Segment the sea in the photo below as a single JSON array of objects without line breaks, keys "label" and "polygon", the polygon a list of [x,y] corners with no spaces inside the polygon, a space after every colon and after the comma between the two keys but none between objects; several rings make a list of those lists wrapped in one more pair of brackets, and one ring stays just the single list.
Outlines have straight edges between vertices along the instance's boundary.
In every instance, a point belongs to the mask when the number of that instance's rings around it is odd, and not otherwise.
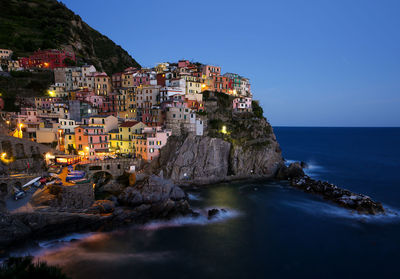
[{"label": "sea", "polygon": [[[145,225],[131,227],[108,233],[73,234],[63,238],[40,242],[38,247],[15,251],[15,255],[30,253],[37,258],[59,266],[72,278],[279,278],[400,278],[400,128],[317,128],[273,127],[287,163],[304,160],[308,165],[307,174],[316,179],[325,180],[352,191],[365,194],[382,203],[388,213],[375,216],[361,215],[339,207],[318,197],[290,187],[286,182],[272,181],[243,181],[213,185],[189,191],[191,206],[204,215],[197,218],[184,217],[166,221],[155,221]],[[226,209],[217,218],[209,220],[205,217],[207,210],[212,208]]]}]

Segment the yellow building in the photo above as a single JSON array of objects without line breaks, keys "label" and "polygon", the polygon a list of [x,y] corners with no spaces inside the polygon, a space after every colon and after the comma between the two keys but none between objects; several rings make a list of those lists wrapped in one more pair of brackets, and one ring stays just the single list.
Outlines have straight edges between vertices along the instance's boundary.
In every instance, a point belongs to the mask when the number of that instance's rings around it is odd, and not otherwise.
[{"label": "yellow building", "polygon": [[96,73],[98,74],[94,74],[94,84],[95,92],[97,95],[101,95],[106,96],[112,91],[112,87],[111,78],[106,75],[108,74],[104,73]]},{"label": "yellow building", "polygon": [[141,134],[143,129],[147,127],[144,123],[135,121],[126,121],[119,126],[118,130],[113,130],[109,132],[110,151],[122,154],[134,154],[135,152],[133,140],[135,134]]},{"label": "yellow building", "polygon": [[122,87],[127,87],[125,88],[134,87],[133,76],[133,72],[129,71],[127,72],[122,73],[121,77],[121,81]]},{"label": "yellow building", "polygon": [[118,108],[119,110],[118,115],[120,118],[127,119],[136,119],[137,114],[136,111],[136,87],[122,89],[121,88],[120,93],[120,95],[118,95]]},{"label": "yellow building", "polygon": [[191,76],[185,76],[182,78],[184,78],[186,85],[186,90],[185,94],[188,99],[190,100],[194,100],[200,102],[202,101],[202,95],[201,93],[203,89],[202,87],[203,83],[202,84],[202,79],[197,77]]},{"label": "yellow building", "polygon": [[70,151],[70,150],[74,149],[76,150],[75,138],[75,134],[73,133],[66,133],[64,136],[64,141],[65,151],[67,154],[71,154]]}]

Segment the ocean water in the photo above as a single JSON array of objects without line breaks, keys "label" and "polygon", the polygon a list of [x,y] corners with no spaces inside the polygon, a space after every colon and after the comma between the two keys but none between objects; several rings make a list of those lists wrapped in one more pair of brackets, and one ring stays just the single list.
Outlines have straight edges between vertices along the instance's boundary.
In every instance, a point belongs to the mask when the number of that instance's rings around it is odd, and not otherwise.
[{"label": "ocean water", "polygon": [[[309,164],[308,174],[315,178],[326,180],[356,192],[364,193],[383,203],[389,214],[378,216],[363,216],[338,207],[317,197],[289,187],[285,182],[268,181],[262,182],[241,182],[218,184],[199,190],[190,191],[191,205],[204,214],[208,208],[224,208],[228,210],[210,222],[206,217],[195,218],[179,218],[169,221],[156,221],[143,226],[137,226],[109,233],[95,233],[71,236],[61,239],[42,242],[40,248],[28,251],[52,264],[60,265],[72,278],[287,278],[400,278],[400,129],[382,128],[292,128],[276,127],[275,131],[286,160],[302,160]],[[80,240],[70,242],[73,237]]]}]

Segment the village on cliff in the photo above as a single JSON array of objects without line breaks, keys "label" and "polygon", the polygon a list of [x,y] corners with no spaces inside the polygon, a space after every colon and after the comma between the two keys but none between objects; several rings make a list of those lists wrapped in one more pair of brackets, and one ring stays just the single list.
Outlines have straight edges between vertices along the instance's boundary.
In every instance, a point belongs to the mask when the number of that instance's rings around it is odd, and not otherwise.
[{"label": "village on cliff", "polygon": [[[127,68],[122,72],[114,73],[110,76],[103,72],[99,72],[94,65],[71,66],[76,64],[75,53],[64,50],[38,50],[28,57],[24,57],[13,60],[12,50],[0,49],[0,58],[3,74],[20,71],[51,71],[54,76],[54,83],[48,89],[45,96],[17,96],[19,112],[1,112],[2,118],[6,122],[9,135],[47,145],[59,151],[58,157],[47,153],[48,158],[58,163],[66,164],[89,160],[100,160],[119,157],[139,158],[149,162],[158,157],[160,149],[166,144],[168,137],[184,133],[203,136],[207,128],[206,114],[202,92],[209,91],[233,96],[232,108],[236,113],[252,111],[252,98],[249,79],[234,73],[221,74],[221,67],[181,60],[176,63],[161,63],[152,68]],[[2,161],[7,160],[8,154],[2,152]],[[4,105],[4,101],[0,98],[0,110]],[[226,132],[226,127],[222,127],[221,133]]]}]

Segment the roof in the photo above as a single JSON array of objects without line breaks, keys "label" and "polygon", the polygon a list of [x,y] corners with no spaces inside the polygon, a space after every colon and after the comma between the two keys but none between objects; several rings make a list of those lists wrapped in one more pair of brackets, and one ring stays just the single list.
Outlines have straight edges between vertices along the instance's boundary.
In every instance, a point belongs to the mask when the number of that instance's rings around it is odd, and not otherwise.
[{"label": "roof", "polygon": [[131,127],[141,122],[135,121],[127,121],[123,123],[119,126],[122,127]]},{"label": "roof", "polygon": [[93,126],[85,125],[81,125],[75,128],[93,129],[104,129],[104,127],[102,126]]}]

